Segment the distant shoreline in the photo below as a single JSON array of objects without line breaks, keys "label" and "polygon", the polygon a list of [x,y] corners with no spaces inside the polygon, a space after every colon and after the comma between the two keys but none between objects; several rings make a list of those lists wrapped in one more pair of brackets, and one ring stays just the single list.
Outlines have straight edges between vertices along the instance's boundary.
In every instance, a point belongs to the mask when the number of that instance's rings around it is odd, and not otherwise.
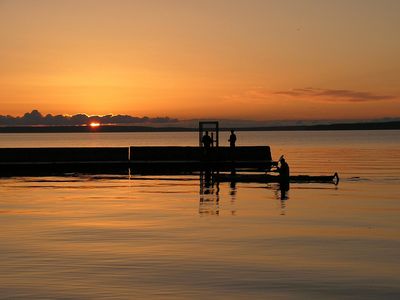
[{"label": "distant shoreline", "polygon": [[[139,126],[104,125],[94,128],[87,126],[8,126],[0,127],[0,133],[70,133],[93,132],[196,132],[198,128],[176,127],[161,127]],[[251,127],[236,127],[235,130],[240,131],[320,131],[355,130],[400,130],[400,121],[391,121],[389,122],[377,122],[355,123],[342,123],[332,124],[310,125],[302,125],[298,126],[294,125],[288,126],[273,126]],[[227,131],[232,128],[220,128],[220,131]]]}]

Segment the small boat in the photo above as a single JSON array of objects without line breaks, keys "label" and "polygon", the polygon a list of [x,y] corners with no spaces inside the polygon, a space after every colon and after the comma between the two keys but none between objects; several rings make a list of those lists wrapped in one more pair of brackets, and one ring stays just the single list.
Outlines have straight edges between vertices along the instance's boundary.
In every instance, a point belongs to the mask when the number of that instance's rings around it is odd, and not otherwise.
[{"label": "small boat", "polygon": [[[282,182],[282,178],[278,175],[264,174],[231,174],[222,173],[218,174],[213,174],[215,181],[224,182],[237,182],[260,183],[278,183]],[[337,172],[332,175],[322,175],[318,176],[304,175],[294,175],[290,176],[290,183],[313,183],[311,182],[320,183],[332,183],[336,185],[339,183],[339,176]]]}]

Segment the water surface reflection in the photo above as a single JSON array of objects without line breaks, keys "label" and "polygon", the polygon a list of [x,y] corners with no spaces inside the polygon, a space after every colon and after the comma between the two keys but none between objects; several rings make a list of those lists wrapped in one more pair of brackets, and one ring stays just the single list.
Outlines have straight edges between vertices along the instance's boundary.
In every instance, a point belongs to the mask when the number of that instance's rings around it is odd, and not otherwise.
[{"label": "water surface reflection", "polygon": [[67,177],[16,178],[0,179],[0,239],[0,290],[2,298],[31,299],[113,299],[188,299],[219,298],[223,299],[268,298],[297,299],[397,299],[400,294],[399,251],[399,203],[393,192],[397,185],[390,180],[382,189],[382,183],[343,180],[338,190],[334,185],[312,184],[291,184],[290,194],[278,184],[218,182],[207,174],[190,176],[76,175]]},{"label": "water surface reflection", "polygon": [[[199,177],[199,214],[202,215],[219,215],[220,211],[220,189],[219,172],[217,171],[207,170],[200,172]],[[269,189],[273,190],[277,199],[280,200],[281,206],[281,215],[285,215],[286,202],[289,198],[288,194],[289,190],[289,182],[285,182],[277,184],[266,184],[265,186]],[[233,176],[229,182],[230,213],[234,216],[236,213],[236,208],[235,204],[237,192],[237,179]],[[235,175],[234,170],[231,175]]]},{"label": "water surface reflection", "polygon": [[200,194],[199,207],[199,215],[219,215],[219,203],[220,198],[219,194],[220,190],[219,184],[220,185],[219,181],[216,181],[214,176],[213,171],[206,171],[200,173],[199,178],[200,189],[199,194]]}]

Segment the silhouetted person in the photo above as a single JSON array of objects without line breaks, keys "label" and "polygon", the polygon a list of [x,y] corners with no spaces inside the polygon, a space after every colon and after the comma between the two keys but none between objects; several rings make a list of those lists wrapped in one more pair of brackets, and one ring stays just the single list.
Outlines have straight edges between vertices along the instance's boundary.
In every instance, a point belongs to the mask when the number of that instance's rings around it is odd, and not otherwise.
[{"label": "silhouetted person", "polygon": [[280,160],[279,175],[280,173],[280,182],[283,183],[289,183],[290,177],[290,173],[289,166],[283,157]]},{"label": "silhouetted person", "polygon": [[230,147],[233,148],[235,147],[235,145],[237,138],[234,132],[234,130],[231,130],[231,134],[228,140],[230,144]]},{"label": "silhouetted person", "polygon": [[208,131],[206,131],[204,136],[202,137],[202,141],[201,139],[204,148],[210,148],[212,143],[212,139],[209,135]]}]

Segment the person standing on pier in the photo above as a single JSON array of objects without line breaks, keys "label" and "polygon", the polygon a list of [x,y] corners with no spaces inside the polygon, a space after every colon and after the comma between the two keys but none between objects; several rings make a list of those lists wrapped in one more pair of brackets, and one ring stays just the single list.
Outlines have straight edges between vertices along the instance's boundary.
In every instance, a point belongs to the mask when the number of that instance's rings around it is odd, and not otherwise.
[{"label": "person standing on pier", "polygon": [[231,149],[232,148],[235,148],[235,145],[237,138],[234,132],[234,130],[231,130],[231,134],[228,140],[230,144]]},{"label": "person standing on pier", "polygon": [[211,136],[210,138],[209,133],[210,132],[206,131],[204,136],[202,137],[202,141],[201,139],[204,148],[210,148],[212,144],[212,141],[213,143]]}]

